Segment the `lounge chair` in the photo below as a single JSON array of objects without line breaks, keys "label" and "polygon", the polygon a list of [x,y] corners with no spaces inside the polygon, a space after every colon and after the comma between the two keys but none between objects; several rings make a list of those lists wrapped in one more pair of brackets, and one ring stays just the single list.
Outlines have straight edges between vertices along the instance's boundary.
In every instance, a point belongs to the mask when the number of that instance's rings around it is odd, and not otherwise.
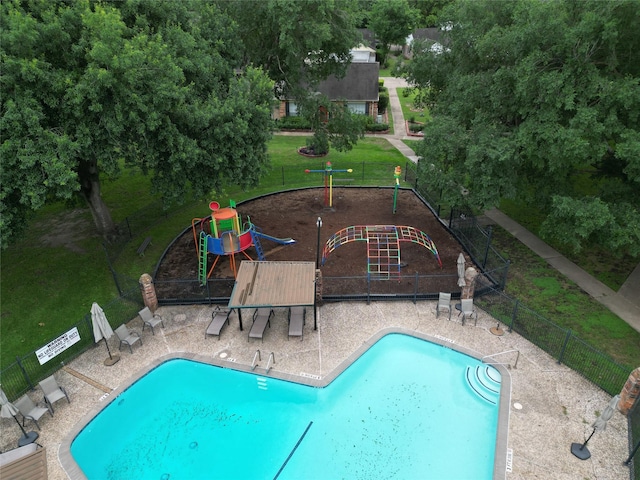
[{"label": "lounge chair", "polygon": [[160,324],[164,327],[163,319],[159,315],[152,313],[148,307],[146,307],[138,312],[143,322],[143,326],[142,331],[144,331],[145,326],[149,326],[152,330],[152,334],[155,336],[154,327]]},{"label": "lounge chair", "polygon": [[129,346],[130,352],[132,354],[132,345],[139,341],[142,346],[142,342],[140,334],[134,331],[130,331],[124,323],[115,330],[115,332],[120,341],[119,348],[121,350],[123,344]]},{"label": "lounge chair", "polygon": [[220,306],[216,306],[212,313],[212,319],[207,328],[205,332],[205,339],[209,335],[213,335],[218,336],[218,339],[220,339],[220,334],[222,329],[225,324],[229,324],[229,317],[233,309],[220,308]]},{"label": "lounge chair", "polygon": [[40,429],[38,421],[47,411],[51,415],[51,411],[47,408],[37,406],[31,399],[28,395],[24,395],[13,404],[19,411],[23,417],[22,425],[24,426],[26,419],[32,420],[36,425],[38,429]]},{"label": "lounge chair", "polygon": [[464,325],[466,318],[474,318],[475,322],[474,325],[477,325],[477,312],[473,304],[473,299],[461,299],[460,312],[458,316],[462,315],[462,325]]},{"label": "lounge chair", "polygon": [[66,398],[69,404],[70,400],[66,391],[63,387],[59,386],[53,375],[52,375],[39,382],[39,385],[42,390],[44,394],[44,398],[45,402],[49,409],[52,416],[54,412],[53,405],[56,401]]},{"label": "lounge chair", "polygon": [[440,292],[439,294],[438,303],[436,309],[436,318],[438,318],[440,311],[444,311],[448,312],[450,321],[451,317],[451,293]]},{"label": "lounge chair", "polygon": [[267,308],[259,308],[254,311],[253,319],[253,323],[249,333],[248,340],[252,338],[259,338],[263,341],[263,334],[268,323],[270,327],[270,318],[274,313],[273,309]]},{"label": "lounge chair", "polygon": [[306,309],[305,307],[290,307],[288,314],[288,321],[289,327],[288,336],[300,336],[302,341],[303,333],[303,328],[305,323]]}]

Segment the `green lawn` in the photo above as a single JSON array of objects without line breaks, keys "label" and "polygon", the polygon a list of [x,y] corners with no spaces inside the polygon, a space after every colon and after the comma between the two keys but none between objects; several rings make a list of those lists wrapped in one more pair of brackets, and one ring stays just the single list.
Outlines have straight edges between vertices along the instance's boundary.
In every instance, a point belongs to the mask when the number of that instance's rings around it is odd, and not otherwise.
[{"label": "green lawn", "polygon": [[409,121],[413,118],[416,122],[420,122],[424,123],[430,119],[430,114],[428,108],[424,107],[416,107],[414,103],[417,93],[410,88],[401,88],[397,88],[398,98],[399,98],[405,120]]}]

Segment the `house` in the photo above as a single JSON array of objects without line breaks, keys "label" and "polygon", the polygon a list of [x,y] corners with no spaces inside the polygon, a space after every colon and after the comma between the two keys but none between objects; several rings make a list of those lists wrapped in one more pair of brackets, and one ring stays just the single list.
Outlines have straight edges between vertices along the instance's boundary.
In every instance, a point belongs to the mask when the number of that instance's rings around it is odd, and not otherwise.
[{"label": "house", "polygon": [[[344,78],[338,78],[332,75],[318,84],[317,91],[326,96],[333,102],[344,102],[352,112],[377,117],[378,113],[379,90],[378,86],[379,72],[379,64],[376,60],[376,54],[374,49],[362,45],[351,50],[352,61],[348,67]],[[298,115],[298,108],[295,102],[287,99],[281,99],[277,113],[274,111],[274,119]]]}]

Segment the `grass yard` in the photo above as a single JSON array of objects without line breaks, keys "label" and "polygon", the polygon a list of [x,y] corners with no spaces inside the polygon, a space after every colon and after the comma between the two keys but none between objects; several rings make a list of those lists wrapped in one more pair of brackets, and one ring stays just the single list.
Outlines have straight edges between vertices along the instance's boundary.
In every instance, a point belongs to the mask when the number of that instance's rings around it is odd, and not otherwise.
[{"label": "grass yard", "polygon": [[424,123],[430,120],[430,114],[428,108],[417,107],[414,105],[417,94],[410,88],[397,88],[398,97],[401,105],[404,118],[409,122],[413,118],[416,122],[420,122]]}]

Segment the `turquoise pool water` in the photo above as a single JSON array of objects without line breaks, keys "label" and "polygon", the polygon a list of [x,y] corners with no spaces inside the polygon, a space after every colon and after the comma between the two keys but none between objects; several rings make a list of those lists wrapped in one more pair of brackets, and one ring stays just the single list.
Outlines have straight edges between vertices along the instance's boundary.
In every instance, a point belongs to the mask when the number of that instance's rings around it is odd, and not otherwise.
[{"label": "turquoise pool water", "polygon": [[497,431],[500,376],[497,370],[459,352],[422,340],[399,334],[390,334],[382,338],[325,388],[318,388],[181,359],[167,361],[147,374],[122,393],[89,423],[72,442],[70,453],[89,479],[152,479],[156,480],[233,479],[356,479],[389,478],[470,479],[492,479]]}]

